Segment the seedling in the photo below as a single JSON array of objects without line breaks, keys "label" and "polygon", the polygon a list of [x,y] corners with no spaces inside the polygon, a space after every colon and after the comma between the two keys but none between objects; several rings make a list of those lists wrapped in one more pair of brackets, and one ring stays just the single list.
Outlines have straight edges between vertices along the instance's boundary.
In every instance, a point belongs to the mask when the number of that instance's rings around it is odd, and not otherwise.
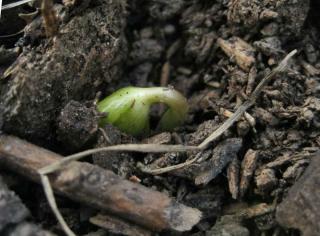
[{"label": "seedling", "polygon": [[150,108],[153,104],[162,103],[168,106],[167,110],[163,114],[158,124],[158,129],[162,131],[169,131],[177,126],[182,124],[186,117],[188,110],[188,106],[186,98],[178,92],[172,88],[160,87],[143,88],[135,87],[126,87],[115,92],[98,103],[97,107],[100,112],[106,113],[105,117],[100,120],[100,125],[111,124],[117,127],[121,130],[129,134],[136,135],[141,135],[142,133],[146,133],[150,130],[149,115]]}]

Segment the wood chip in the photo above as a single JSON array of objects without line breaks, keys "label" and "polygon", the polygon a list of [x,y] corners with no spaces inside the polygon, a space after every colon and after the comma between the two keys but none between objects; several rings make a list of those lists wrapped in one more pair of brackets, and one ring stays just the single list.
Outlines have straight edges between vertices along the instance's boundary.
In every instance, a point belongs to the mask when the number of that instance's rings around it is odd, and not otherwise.
[{"label": "wood chip", "polygon": [[249,72],[251,67],[255,62],[256,61],[254,56],[255,52],[255,49],[249,44],[240,38],[238,37],[233,37],[228,40],[223,40],[225,39],[220,38],[216,41],[221,48],[229,57],[234,58],[238,66],[242,69],[248,72],[248,70]]},{"label": "wood chip", "polygon": [[229,190],[233,199],[238,199],[239,193],[239,181],[240,163],[238,159],[236,158],[232,160],[227,169],[227,173],[228,179]]},{"label": "wood chip", "polygon": [[253,175],[256,168],[256,164],[258,159],[258,152],[251,149],[249,149],[246,153],[243,160],[241,164],[241,171],[240,190],[240,197],[243,197],[245,194],[249,186]]}]

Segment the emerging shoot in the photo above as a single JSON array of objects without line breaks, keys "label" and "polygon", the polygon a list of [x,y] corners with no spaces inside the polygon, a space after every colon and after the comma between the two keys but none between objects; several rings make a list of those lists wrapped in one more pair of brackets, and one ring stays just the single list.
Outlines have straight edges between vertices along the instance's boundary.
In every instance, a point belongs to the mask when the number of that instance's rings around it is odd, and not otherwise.
[{"label": "emerging shoot", "polygon": [[108,115],[100,120],[100,125],[111,124],[117,127],[121,130],[129,134],[136,135],[141,135],[141,134],[149,131],[149,113],[151,105],[158,103],[163,103],[168,107],[159,121],[158,128],[163,131],[170,131],[175,127],[182,124],[186,117],[188,110],[188,106],[186,98],[178,92],[172,88],[160,87],[143,88],[135,87],[126,87],[115,92],[98,103],[98,110],[107,114]]}]

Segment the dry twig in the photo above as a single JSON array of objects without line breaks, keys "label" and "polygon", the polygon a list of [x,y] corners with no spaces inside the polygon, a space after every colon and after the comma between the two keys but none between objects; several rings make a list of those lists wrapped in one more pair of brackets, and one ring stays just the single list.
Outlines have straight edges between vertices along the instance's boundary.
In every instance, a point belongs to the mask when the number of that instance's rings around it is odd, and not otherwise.
[{"label": "dry twig", "polygon": [[160,231],[165,229],[181,231],[190,230],[200,220],[201,214],[199,210],[177,203],[165,194],[153,190],[127,180],[124,180],[112,172],[88,163],[78,162],[73,162],[65,165],[53,174],[49,175],[39,175],[37,170],[43,167],[59,161],[63,157],[59,155],[14,137],[5,135],[0,135],[0,163],[10,169],[26,177],[38,182],[42,181],[49,203],[61,225],[65,231],[67,235],[75,235],[67,226],[58,210],[53,194],[52,188],[57,192],[75,200],[107,212],[122,219],[127,220],[146,228],[156,231]]}]

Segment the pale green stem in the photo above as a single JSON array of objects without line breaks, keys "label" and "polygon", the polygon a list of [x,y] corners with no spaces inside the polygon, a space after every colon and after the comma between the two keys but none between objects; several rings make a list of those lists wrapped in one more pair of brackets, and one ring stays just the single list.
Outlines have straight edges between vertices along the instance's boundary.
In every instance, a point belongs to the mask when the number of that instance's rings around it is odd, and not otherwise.
[{"label": "pale green stem", "polygon": [[98,111],[105,112],[108,114],[106,118],[102,119],[101,124],[110,123],[131,134],[136,135],[141,133],[149,129],[149,112],[151,105],[158,103],[162,103],[168,106],[168,108],[161,118],[158,126],[160,130],[171,130],[175,127],[182,124],[188,111],[188,104],[186,98],[174,89],[163,87],[140,88],[132,87],[128,87],[119,90],[103,100],[98,105]]}]

